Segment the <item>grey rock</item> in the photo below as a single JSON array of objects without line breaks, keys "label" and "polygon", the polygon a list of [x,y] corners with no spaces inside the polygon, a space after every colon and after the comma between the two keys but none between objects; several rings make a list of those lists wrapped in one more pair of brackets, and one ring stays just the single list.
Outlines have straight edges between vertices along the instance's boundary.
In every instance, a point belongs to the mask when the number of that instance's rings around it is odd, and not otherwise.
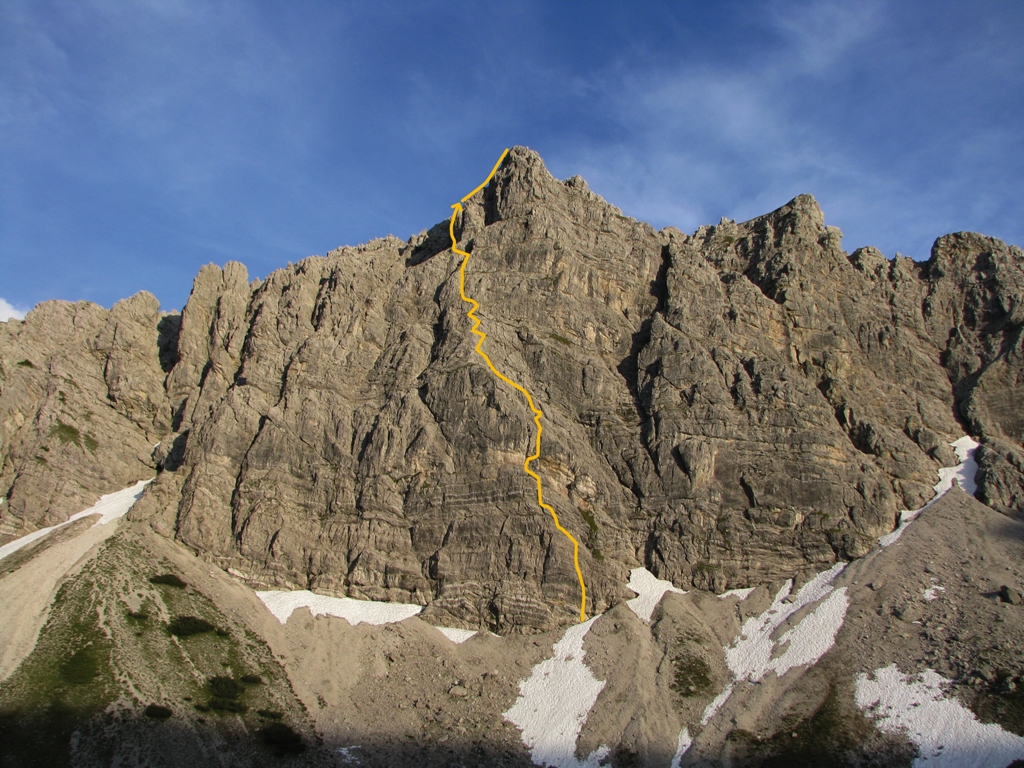
[{"label": "grey rock", "polygon": [[0,507],[0,542],[61,521],[93,504],[100,496],[154,475],[153,446],[170,427],[171,413],[164,390],[165,369],[172,365],[177,316],[161,314],[156,297],[144,292],[120,302],[108,311],[92,303],[45,302],[37,306],[23,321],[0,322],[0,495],[7,500]]},{"label": "grey rock", "polygon": [[1024,600],[1020,592],[1006,585],[1002,585],[999,590],[999,597],[1004,602],[1013,605],[1020,605]]},{"label": "grey rock", "polygon": [[[533,151],[514,147],[492,185],[471,199],[454,226],[461,247],[474,253],[466,272],[466,292],[480,302],[486,350],[502,372],[529,389],[545,416],[540,471],[546,499],[578,540],[591,615],[632,596],[622,585],[638,564],[682,587],[717,591],[775,581],[869,552],[878,536],[893,530],[899,509],[921,507],[931,496],[937,469],[957,461],[947,444],[967,430],[981,440],[978,498],[1007,515],[1024,512],[1022,253],[1016,248],[970,232],[939,238],[928,262],[886,258],[872,247],[846,253],[812,197],[803,194],[772,213],[740,224],[726,220],[688,235],[630,220],[575,179],[556,181]],[[391,237],[309,258],[251,284],[241,264],[202,268],[182,316],[161,320],[148,298],[115,310],[54,304],[0,330],[1,491],[11,489],[2,525],[33,526],[78,511],[73,505],[160,467],[162,473],[130,515],[254,584],[427,605],[424,617],[439,624],[508,632],[545,630],[575,620],[579,592],[570,545],[536,503],[534,485],[521,469],[536,429],[522,396],[495,378],[475,353],[445,221],[405,242]],[[51,468],[29,461],[59,410],[51,400],[65,375],[85,392],[77,410],[105,414],[103,478],[90,478],[73,493],[57,482],[68,461]],[[39,336],[49,313],[65,314],[61,339]],[[28,355],[41,367],[16,367]]]}]

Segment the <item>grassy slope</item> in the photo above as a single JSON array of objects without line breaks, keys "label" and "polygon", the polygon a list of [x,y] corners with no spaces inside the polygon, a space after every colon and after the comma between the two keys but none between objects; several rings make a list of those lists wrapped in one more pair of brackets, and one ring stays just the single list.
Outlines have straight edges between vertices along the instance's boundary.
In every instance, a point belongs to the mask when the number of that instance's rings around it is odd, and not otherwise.
[{"label": "grassy slope", "polygon": [[[0,766],[108,765],[119,759],[146,765],[204,764],[213,756],[248,765],[288,763],[300,748],[291,733],[301,733],[305,744],[304,765],[318,750],[307,715],[292,690],[285,672],[264,642],[245,626],[233,625],[209,598],[193,588],[150,583],[149,578],[171,571],[124,536],[112,537],[80,572],[62,585],[35,649],[0,690]],[[216,629],[179,638],[169,633],[168,624],[182,615],[201,619]],[[219,697],[209,681],[214,678],[238,680],[238,687],[220,684]],[[145,707],[156,704],[149,713],[170,717],[146,717]]]}]

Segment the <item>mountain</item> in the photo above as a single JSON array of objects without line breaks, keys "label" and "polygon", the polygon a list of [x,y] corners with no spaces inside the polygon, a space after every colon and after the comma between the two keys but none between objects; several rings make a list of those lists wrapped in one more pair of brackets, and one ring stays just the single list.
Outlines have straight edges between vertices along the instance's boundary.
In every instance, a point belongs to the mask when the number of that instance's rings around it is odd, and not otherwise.
[{"label": "mountain", "polygon": [[[631,220],[593,194],[579,178],[555,181],[535,153],[516,147],[489,187],[471,200],[454,228],[461,245],[476,255],[467,269],[467,294],[480,300],[487,349],[500,369],[535,393],[544,413],[543,473],[547,498],[582,546],[590,615],[620,601],[629,569],[640,565],[680,586],[722,591],[861,556],[897,522],[898,510],[918,508],[929,498],[936,468],[955,463],[947,444],[965,431],[981,439],[978,499],[1007,515],[1024,511],[1024,274],[1020,249],[971,233],[942,237],[924,264],[862,248],[848,256],[809,195],[753,221],[703,227],[691,236]],[[499,631],[541,630],[572,622],[579,591],[569,544],[536,507],[521,462],[536,428],[521,395],[495,379],[474,353],[446,221],[406,243],[391,237],[307,259],[252,283],[239,263],[201,269],[181,317],[160,314],[155,299],[142,293],[106,311],[88,303],[47,302],[0,333],[3,532],[10,537],[59,520],[111,488],[161,472],[133,516],[253,584],[423,604],[440,623]]]},{"label": "mountain", "polygon": [[[702,227],[691,235],[638,223],[590,192],[582,179],[555,180],[535,153],[517,146],[459,215],[405,241],[391,237],[309,258],[251,282],[242,264],[203,267],[181,315],[161,313],[155,297],[143,292],[106,310],[89,303],[48,302],[0,328],[0,542],[0,589],[11,626],[0,661],[0,728],[38,727],[84,746],[45,759],[108,763],[110,732],[138,764],[160,764],[161,743],[187,763],[224,750],[226,765],[288,758],[291,743],[310,764],[502,764],[599,765],[906,764],[929,745],[909,738],[880,702],[902,684],[940,708],[944,688],[923,673],[957,682],[957,702],[994,725],[1012,755],[1024,720],[1015,683],[1024,665],[1017,605],[1024,485],[1024,253],[974,232],[941,236],[924,263],[862,247],[849,255],[808,194],[752,221]],[[535,665],[563,665],[573,688],[596,690],[563,755],[558,739],[515,714]],[[589,625],[578,625],[580,591],[571,542],[537,504],[536,484],[522,469],[537,432],[524,396],[494,375],[475,350],[449,230],[466,253],[465,294],[479,302],[483,347],[499,372],[529,391],[544,417],[539,472],[546,501],[578,543]],[[315,615],[333,597],[407,605],[416,618],[374,626]],[[80,517],[42,536],[111,491],[150,479],[123,519],[103,530]],[[877,542],[932,499],[941,469],[970,463],[969,489],[950,489],[888,547]],[[35,689],[73,690],[76,664],[92,669],[81,711],[31,698]],[[278,622],[266,610],[287,590],[311,590],[316,599]],[[159,737],[137,708],[160,700],[172,713]],[[172,631],[182,616],[207,622],[191,641]],[[222,697],[209,680],[262,679]],[[477,632],[463,645],[445,639],[436,626]],[[645,617],[633,597],[660,583]],[[18,598],[36,583],[43,603]],[[82,727],[102,715],[121,725]],[[208,719],[226,710],[241,726]]]}]

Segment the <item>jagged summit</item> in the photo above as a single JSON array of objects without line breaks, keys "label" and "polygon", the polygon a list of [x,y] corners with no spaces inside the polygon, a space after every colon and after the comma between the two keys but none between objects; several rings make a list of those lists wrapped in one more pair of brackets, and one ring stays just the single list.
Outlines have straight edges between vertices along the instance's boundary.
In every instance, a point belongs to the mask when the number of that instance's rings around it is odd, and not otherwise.
[{"label": "jagged summit", "polygon": [[[480,302],[488,350],[498,366],[533,391],[545,415],[541,470],[547,498],[579,541],[591,615],[632,595],[624,587],[629,570],[642,565],[680,587],[722,592],[861,556],[894,527],[900,509],[917,509],[929,498],[937,469],[954,462],[948,443],[965,431],[981,438],[978,499],[1007,515],[1024,511],[1024,442],[1020,297],[1024,276],[1020,249],[970,233],[941,237],[925,265],[864,248],[849,255],[809,194],[748,222],[722,222],[689,235],[632,220],[590,191],[579,177],[556,181],[533,151],[515,146],[489,186],[467,203],[454,228],[461,247],[473,253],[465,290]],[[65,518],[110,489],[159,473],[130,516],[256,586],[309,588],[328,594],[426,604],[426,618],[450,626],[530,633],[573,621],[578,587],[568,546],[538,510],[521,467],[535,426],[519,395],[496,380],[475,358],[446,221],[407,242],[391,237],[309,258],[252,283],[242,264],[203,267],[181,316],[161,316],[154,300],[140,295],[107,311],[93,305],[43,304],[24,320],[0,325],[0,533],[8,539]]]}]

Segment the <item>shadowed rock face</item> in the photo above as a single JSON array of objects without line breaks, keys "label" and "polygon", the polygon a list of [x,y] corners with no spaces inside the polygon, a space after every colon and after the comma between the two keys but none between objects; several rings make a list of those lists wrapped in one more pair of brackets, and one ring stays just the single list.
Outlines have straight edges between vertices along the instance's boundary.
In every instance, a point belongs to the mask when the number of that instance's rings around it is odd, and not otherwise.
[{"label": "shadowed rock face", "polygon": [[[978,498],[1007,515],[1024,512],[1024,253],[972,232],[940,237],[925,264],[863,248],[848,256],[810,195],[752,221],[703,227],[691,236],[631,220],[588,190],[580,178],[557,181],[530,150],[514,148],[489,188],[470,201],[455,228],[461,247],[471,252],[465,291],[480,302],[486,349],[500,370],[529,389],[546,418],[540,462],[546,498],[579,541],[590,614],[624,598],[628,569],[641,564],[678,585],[722,591],[859,556],[894,525],[900,508],[918,508],[930,495],[937,467],[956,463],[947,443],[967,430],[981,439]],[[0,491],[10,498],[0,509],[7,536],[65,518],[101,493],[164,468],[131,515],[257,584],[428,604],[426,618],[444,625],[534,631],[573,621],[579,601],[571,547],[537,506],[532,482],[521,469],[535,430],[523,397],[494,378],[475,354],[445,222],[405,243],[392,237],[306,259],[252,284],[241,264],[202,268],[182,316],[159,317],[154,299],[143,293],[111,309],[51,302],[0,328]],[[62,439],[57,420],[94,435],[95,451]]]}]

